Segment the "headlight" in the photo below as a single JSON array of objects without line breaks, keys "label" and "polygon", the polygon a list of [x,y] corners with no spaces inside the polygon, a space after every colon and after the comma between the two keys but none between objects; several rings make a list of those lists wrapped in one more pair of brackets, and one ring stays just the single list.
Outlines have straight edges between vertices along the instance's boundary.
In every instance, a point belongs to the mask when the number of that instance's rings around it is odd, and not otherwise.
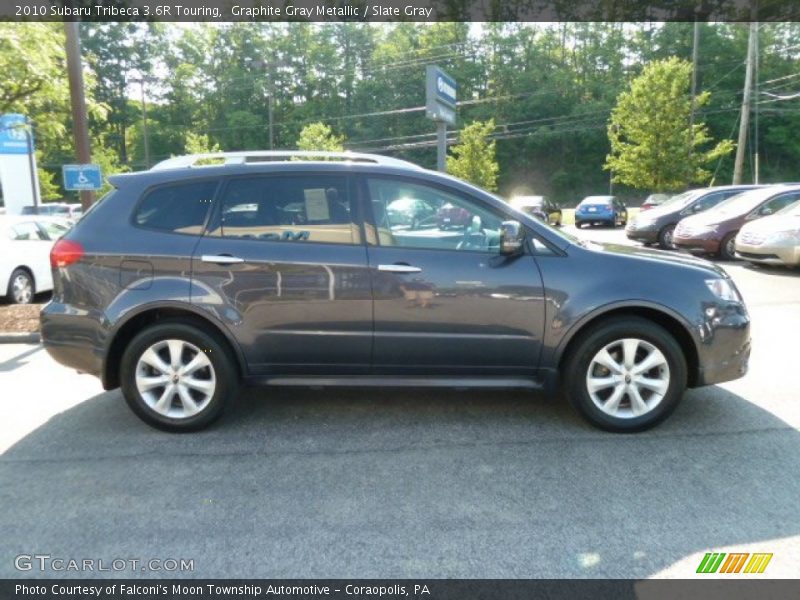
[{"label": "headlight", "polygon": [[764,243],[773,244],[789,243],[790,244],[800,244],[800,230],[788,230],[771,233],[767,236]]},{"label": "headlight", "polygon": [[724,301],[742,303],[742,299],[738,292],[730,280],[718,278],[720,279],[708,279],[705,282],[710,291],[718,298]]}]

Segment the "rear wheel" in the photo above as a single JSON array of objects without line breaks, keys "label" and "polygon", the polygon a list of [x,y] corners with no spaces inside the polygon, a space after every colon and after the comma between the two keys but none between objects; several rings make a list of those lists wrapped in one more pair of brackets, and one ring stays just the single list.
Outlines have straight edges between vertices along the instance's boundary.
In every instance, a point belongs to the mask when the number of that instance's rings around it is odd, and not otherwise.
[{"label": "rear wheel", "polygon": [[27,270],[19,268],[12,272],[7,288],[7,297],[10,302],[16,304],[28,304],[32,302],[35,290],[33,278]]},{"label": "rear wheel", "polygon": [[593,328],[584,335],[571,352],[564,366],[565,390],[572,406],[592,424],[602,429],[615,432],[635,432],[651,428],[667,417],[677,406],[686,387],[687,371],[685,358],[679,345],[667,331],[650,321],[636,317],[608,320]]},{"label": "rear wheel", "polygon": [[720,245],[719,256],[725,260],[735,260],[735,239],[738,232],[731,232],[724,237]]},{"label": "rear wheel", "polygon": [[160,429],[177,432],[200,430],[220,417],[225,408],[237,392],[238,379],[233,360],[226,347],[214,337],[185,321],[172,321],[156,325],[145,330],[133,339],[123,354],[120,373],[123,394],[130,408],[145,422]]},{"label": "rear wheel", "polygon": [[668,225],[659,232],[658,237],[658,242],[661,248],[666,249],[674,249],[673,240],[673,236],[675,228],[675,225]]}]

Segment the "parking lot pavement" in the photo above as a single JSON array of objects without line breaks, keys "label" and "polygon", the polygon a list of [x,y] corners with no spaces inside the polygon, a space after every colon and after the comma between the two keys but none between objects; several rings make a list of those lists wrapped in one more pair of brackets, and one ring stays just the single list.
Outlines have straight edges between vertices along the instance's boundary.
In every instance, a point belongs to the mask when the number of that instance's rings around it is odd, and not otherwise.
[{"label": "parking lot pavement", "polygon": [[[636,435],[612,435],[591,429],[556,399],[516,392],[286,390],[248,390],[224,420],[208,431],[189,435],[164,434],[149,428],[128,412],[119,392],[103,392],[95,378],[76,374],[54,363],[38,346],[0,345],[0,532],[0,578],[39,574],[15,571],[14,556],[41,552],[62,558],[194,558],[194,577],[692,577],[705,551],[774,553],[764,576],[793,577],[800,573],[800,379],[795,332],[800,330],[800,273],[767,271],[726,264],[747,299],[752,316],[754,347],[750,374],[742,380],[689,392],[675,414],[656,430]],[[121,572],[120,576],[164,574]],[[621,237],[610,229],[597,235]]]}]

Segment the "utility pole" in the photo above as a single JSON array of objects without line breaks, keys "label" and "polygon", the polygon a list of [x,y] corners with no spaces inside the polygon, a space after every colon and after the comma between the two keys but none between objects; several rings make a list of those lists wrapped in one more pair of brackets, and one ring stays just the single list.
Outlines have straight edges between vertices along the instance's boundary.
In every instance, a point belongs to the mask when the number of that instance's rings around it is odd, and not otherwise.
[{"label": "utility pole", "polygon": [[753,72],[754,70],[754,89],[755,93],[754,116],[754,135],[753,139],[754,157],[754,184],[760,183],[759,138],[759,103],[760,99],[759,84],[759,23],[755,22],[754,59]]},{"label": "utility pole", "polygon": [[[700,22],[696,20],[694,22],[692,56],[692,70],[691,93],[690,131],[692,141],[694,140],[693,129],[695,120],[697,85],[698,57],[699,49]],[[694,148],[692,144],[690,151]]]},{"label": "utility pole", "polygon": [[131,83],[137,83],[140,85],[142,112],[142,122],[143,142],[144,148],[145,168],[149,169],[151,165],[150,162],[150,153],[147,120],[147,112],[145,90],[145,86],[146,80],[144,76],[138,79],[133,79]]},{"label": "utility pole", "polygon": [[747,138],[751,105],[751,96],[755,47],[755,41],[757,33],[757,22],[751,21],[748,39],[748,49],[747,53],[745,78],[741,111],[739,132],[736,152],[732,184],[741,184],[744,159],[746,150]]},{"label": "utility pole", "polygon": [[[88,123],[84,92],[84,83],[83,79],[79,27],[79,22],[64,22],[66,41],[67,67],[68,73],[74,134],[77,160],[80,164],[91,164],[91,157],[88,130]],[[89,190],[81,190],[80,197],[84,212],[93,204],[95,197],[94,191]]]},{"label": "utility pole", "polygon": [[276,69],[284,63],[278,60],[266,61],[259,59],[246,59],[245,63],[254,68],[263,70],[267,73],[268,107],[268,145],[270,150],[274,150],[274,110],[276,89],[275,85]]}]

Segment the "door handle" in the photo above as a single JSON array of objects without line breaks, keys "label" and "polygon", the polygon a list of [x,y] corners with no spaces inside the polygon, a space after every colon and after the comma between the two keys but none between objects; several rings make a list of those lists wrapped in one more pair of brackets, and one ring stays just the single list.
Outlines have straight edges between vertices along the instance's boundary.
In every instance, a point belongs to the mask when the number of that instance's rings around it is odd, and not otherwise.
[{"label": "door handle", "polygon": [[417,273],[422,271],[422,268],[408,265],[406,264],[378,264],[378,271],[396,273],[402,274],[405,273]]},{"label": "door handle", "polygon": [[222,255],[202,255],[201,261],[206,263],[225,264],[234,264],[241,263],[245,262],[243,258],[238,257],[230,255],[220,254]]}]

